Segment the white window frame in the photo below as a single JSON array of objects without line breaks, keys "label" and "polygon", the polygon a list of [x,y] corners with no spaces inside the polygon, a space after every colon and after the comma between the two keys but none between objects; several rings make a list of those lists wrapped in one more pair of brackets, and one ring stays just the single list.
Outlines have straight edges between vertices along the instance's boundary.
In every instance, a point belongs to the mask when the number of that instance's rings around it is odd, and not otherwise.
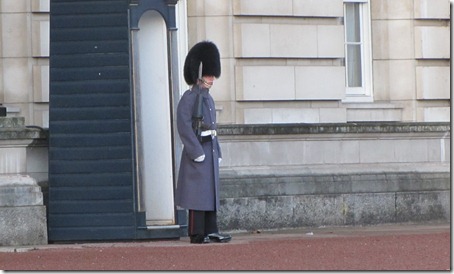
[{"label": "white window frame", "polygon": [[[345,59],[345,71],[346,95],[343,101],[347,103],[352,102],[373,102],[373,90],[372,67],[372,48],[371,31],[370,8],[370,0],[344,0],[344,15]],[[348,56],[347,47],[347,30],[345,17],[346,15],[346,3],[351,3],[358,4],[360,7],[359,11],[360,15],[360,34],[361,38],[360,42],[361,46],[361,67],[362,77],[361,79],[362,87],[348,87],[348,67],[347,60]]]}]

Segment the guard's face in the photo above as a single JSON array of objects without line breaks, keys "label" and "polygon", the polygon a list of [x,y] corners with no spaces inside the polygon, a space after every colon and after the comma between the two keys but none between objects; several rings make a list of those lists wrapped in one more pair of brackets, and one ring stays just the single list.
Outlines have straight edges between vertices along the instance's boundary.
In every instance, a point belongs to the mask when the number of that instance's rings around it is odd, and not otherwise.
[{"label": "guard's face", "polygon": [[211,88],[213,84],[215,79],[216,79],[215,76],[202,76],[202,85],[206,88]]}]

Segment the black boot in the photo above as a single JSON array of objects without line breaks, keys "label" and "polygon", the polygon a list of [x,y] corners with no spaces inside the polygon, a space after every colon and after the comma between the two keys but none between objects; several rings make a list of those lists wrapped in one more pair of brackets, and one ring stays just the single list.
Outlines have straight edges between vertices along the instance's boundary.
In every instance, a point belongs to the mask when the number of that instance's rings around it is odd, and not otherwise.
[{"label": "black boot", "polygon": [[191,236],[190,237],[190,243],[192,243],[201,244],[210,243],[210,238],[208,236],[198,235],[193,235]]},{"label": "black boot", "polygon": [[226,234],[214,233],[210,233],[212,234],[208,234],[209,239],[216,242],[220,242],[223,243],[228,242],[230,241],[232,237],[230,235]]}]

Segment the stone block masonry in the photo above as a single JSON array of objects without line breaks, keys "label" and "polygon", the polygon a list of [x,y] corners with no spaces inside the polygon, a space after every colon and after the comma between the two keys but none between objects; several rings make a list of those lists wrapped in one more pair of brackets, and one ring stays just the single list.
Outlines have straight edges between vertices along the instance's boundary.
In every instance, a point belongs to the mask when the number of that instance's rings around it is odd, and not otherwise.
[{"label": "stone block masonry", "polygon": [[395,173],[377,174],[332,176],[320,174],[314,175],[256,177],[252,179],[237,177],[224,178],[222,182],[222,189],[221,208],[219,213],[220,225],[224,230],[253,230],[329,226],[374,225],[388,223],[450,221],[450,210],[449,173],[409,173],[403,174]]},{"label": "stone block masonry", "polygon": [[219,211],[219,225],[222,230],[252,230],[329,226],[354,226],[410,222],[414,223],[435,222],[445,222],[450,220],[450,128],[448,123],[360,123],[354,124],[331,124],[325,125],[309,124],[220,126],[219,131],[223,156],[221,167],[221,207]]},{"label": "stone block masonry", "polygon": [[0,246],[11,246],[38,245],[47,244],[47,235],[46,210],[43,204],[43,196],[40,187],[37,185],[36,180],[28,176],[16,175],[0,175]]}]

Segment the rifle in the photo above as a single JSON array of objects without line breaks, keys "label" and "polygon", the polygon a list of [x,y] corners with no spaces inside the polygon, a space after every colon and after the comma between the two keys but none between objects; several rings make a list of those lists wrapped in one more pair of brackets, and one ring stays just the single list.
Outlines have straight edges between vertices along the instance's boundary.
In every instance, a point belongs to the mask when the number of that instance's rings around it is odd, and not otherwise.
[{"label": "rifle", "polygon": [[194,131],[196,135],[200,142],[202,139],[201,133],[203,130],[203,97],[200,93],[198,94],[197,95],[196,100],[193,111],[192,118],[192,126]]},{"label": "rifle", "polygon": [[[192,126],[195,133],[199,141],[202,142],[202,138],[201,134],[207,126],[203,123],[203,97],[200,92],[199,94],[198,92],[196,99],[196,101],[194,105],[192,117]],[[199,68],[198,76],[198,80],[202,79],[202,70],[203,66],[201,61]],[[199,88],[198,83],[197,84],[197,88]]]}]

